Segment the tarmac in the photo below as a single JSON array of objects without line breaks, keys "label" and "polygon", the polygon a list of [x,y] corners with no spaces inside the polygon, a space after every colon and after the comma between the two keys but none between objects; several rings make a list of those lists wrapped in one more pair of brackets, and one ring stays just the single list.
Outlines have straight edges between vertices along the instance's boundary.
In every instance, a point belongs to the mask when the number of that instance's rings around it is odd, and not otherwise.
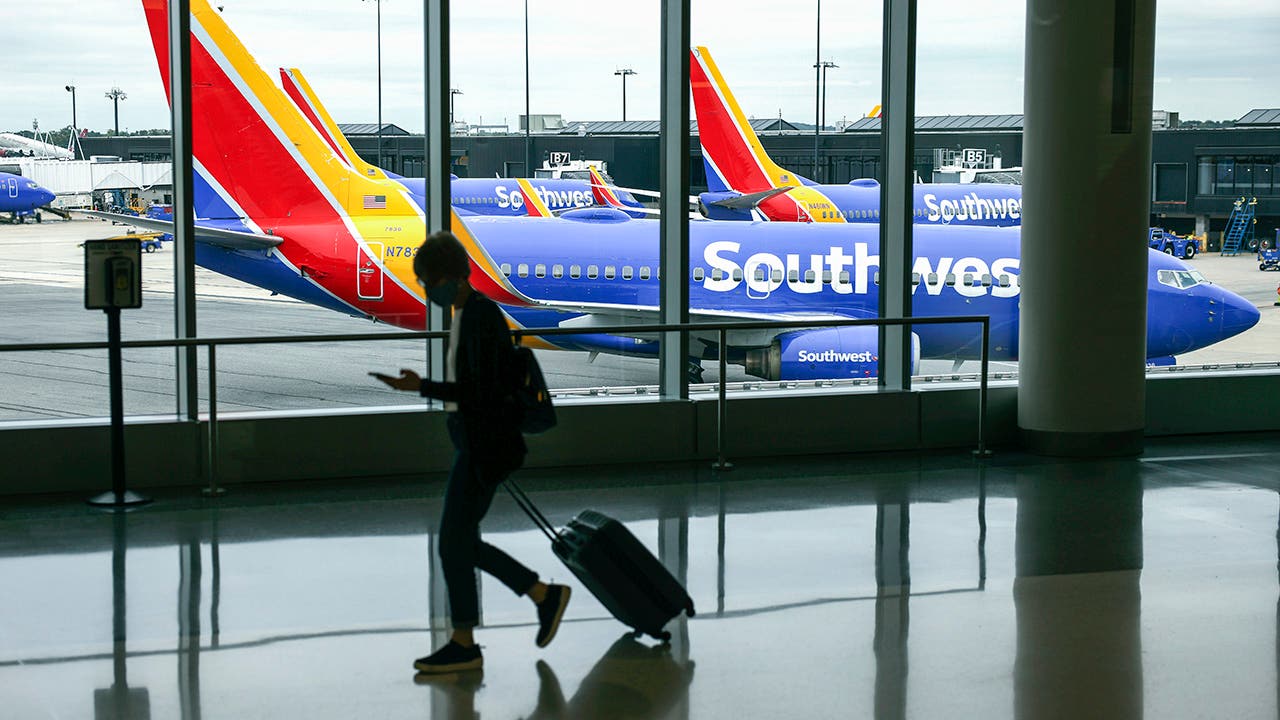
[{"label": "tarmac", "polygon": [[[365,375],[370,370],[393,372],[403,367],[421,368],[424,360],[421,341],[226,347],[217,352],[219,413],[329,409],[420,404],[417,396],[391,391]],[[94,219],[0,226],[0,344],[106,340],[105,316],[83,308],[83,240],[121,234],[126,230]],[[106,351],[0,353],[0,422],[107,416],[108,412]],[[397,328],[302,303],[197,267],[196,271],[198,328],[200,337],[397,332]],[[1280,273],[1259,271],[1251,255],[1226,258],[1211,253],[1191,261],[1207,278],[1244,296],[1262,309],[1262,322],[1245,334],[1179,358],[1179,364],[1241,364],[1280,361],[1280,307],[1273,307]],[[538,354],[549,385],[555,390],[585,394],[630,394],[649,391],[658,381],[658,363],[650,359],[549,351]],[[160,251],[143,254],[144,307],[122,313],[122,335],[127,340],[160,339],[173,337],[173,250],[167,243]],[[175,406],[174,349],[132,350],[125,354],[125,408],[128,415],[171,415]],[[951,361],[922,362],[922,372],[951,377]],[[755,381],[732,365],[727,377],[730,382]],[[716,362],[705,362],[705,382],[718,381]],[[1012,373],[1017,363],[992,363],[992,373]],[[199,352],[199,368],[204,398],[205,354]],[[961,373],[974,373],[977,363],[966,363]]]}]

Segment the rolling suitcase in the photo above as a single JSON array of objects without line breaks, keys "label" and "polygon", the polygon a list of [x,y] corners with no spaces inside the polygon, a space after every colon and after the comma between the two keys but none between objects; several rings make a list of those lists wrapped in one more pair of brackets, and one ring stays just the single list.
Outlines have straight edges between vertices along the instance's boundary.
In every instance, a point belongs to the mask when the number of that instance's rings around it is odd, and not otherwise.
[{"label": "rolling suitcase", "polygon": [[622,623],[632,628],[636,636],[644,633],[664,642],[670,640],[670,634],[662,628],[683,610],[692,618],[695,613],[693,602],[686,591],[664,566],[619,522],[599,512],[588,510],[581,512],[561,531],[557,531],[518,486],[509,479],[505,483],[508,491],[528,516],[551,541],[553,551],[598,600]]}]

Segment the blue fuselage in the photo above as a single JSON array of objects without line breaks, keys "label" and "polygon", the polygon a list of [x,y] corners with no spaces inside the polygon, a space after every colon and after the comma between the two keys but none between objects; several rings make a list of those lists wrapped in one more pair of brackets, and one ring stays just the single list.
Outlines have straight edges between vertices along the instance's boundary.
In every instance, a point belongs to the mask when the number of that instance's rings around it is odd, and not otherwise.
[{"label": "blue fuselage", "polygon": [[49,205],[55,198],[55,194],[23,176],[0,172],[0,212],[14,213],[20,215],[32,214],[36,209]]}]

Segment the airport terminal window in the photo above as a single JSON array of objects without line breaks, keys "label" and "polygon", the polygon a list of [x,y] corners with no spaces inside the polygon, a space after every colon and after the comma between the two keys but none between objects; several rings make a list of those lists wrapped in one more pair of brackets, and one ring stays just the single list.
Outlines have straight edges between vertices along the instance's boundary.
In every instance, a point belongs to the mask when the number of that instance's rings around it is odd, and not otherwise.
[{"label": "airport terminal window", "polygon": [[1280,168],[1280,155],[1265,155],[1261,156],[1202,156],[1198,158],[1197,185],[1197,194],[1227,196],[1271,196],[1280,195],[1280,188],[1276,181]]}]

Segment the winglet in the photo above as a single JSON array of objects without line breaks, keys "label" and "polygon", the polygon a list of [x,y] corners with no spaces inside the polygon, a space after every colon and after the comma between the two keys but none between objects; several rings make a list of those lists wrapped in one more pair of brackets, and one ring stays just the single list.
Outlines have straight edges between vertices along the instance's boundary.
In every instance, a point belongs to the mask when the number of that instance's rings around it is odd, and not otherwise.
[{"label": "winglet", "polygon": [[606,206],[624,210],[630,209],[621,202],[613,191],[606,183],[594,166],[589,165],[588,168],[592,192],[595,200],[598,205]]}]

